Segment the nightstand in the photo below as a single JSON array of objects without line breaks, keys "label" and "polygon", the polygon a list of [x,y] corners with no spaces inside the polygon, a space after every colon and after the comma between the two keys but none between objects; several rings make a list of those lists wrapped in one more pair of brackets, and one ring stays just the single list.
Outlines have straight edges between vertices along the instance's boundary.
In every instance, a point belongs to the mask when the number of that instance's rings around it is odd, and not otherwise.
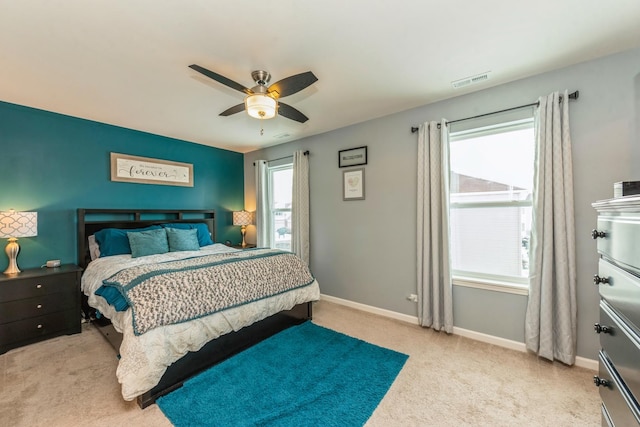
[{"label": "nightstand", "polygon": [[256,244],[248,244],[244,247],[243,247],[240,245],[230,245],[230,247],[237,249],[245,249],[256,248]]},{"label": "nightstand", "polygon": [[6,275],[0,274],[0,354],[15,348],[65,334],[72,334],[81,332],[80,279],[82,269],[76,265],[69,264],[54,268],[47,268],[27,269],[16,275]]}]

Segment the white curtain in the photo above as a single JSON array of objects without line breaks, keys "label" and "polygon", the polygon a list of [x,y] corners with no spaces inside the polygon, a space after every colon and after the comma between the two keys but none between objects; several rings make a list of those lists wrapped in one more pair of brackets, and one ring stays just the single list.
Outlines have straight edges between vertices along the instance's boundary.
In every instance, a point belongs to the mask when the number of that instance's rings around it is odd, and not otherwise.
[{"label": "white curtain", "polygon": [[293,159],[293,180],[292,203],[292,251],[305,261],[308,265],[309,261],[309,164],[308,157],[303,151],[299,150],[294,152]]},{"label": "white curtain", "polygon": [[257,247],[270,247],[270,237],[272,234],[270,217],[270,207],[268,189],[268,174],[267,161],[263,160],[256,160],[255,177],[256,199],[256,239]]},{"label": "white curtain", "polygon": [[576,333],[576,280],[574,214],[571,144],[569,128],[568,91],[564,91],[561,102],[559,92],[540,98],[535,120],[536,142],[533,199],[533,216],[531,238],[531,267],[529,277],[529,296],[526,314],[525,341],[528,349],[549,360],[558,360],[571,366],[575,361]]},{"label": "white curtain", "polygon": [[434,121],[425,123],[419,127],[418,147],[417,238],[417,276],[418,316],[421,325],[449,333],[453,332],[453,315],[449,225],[449,147],[447,122],[443,119],[440,124]]}]

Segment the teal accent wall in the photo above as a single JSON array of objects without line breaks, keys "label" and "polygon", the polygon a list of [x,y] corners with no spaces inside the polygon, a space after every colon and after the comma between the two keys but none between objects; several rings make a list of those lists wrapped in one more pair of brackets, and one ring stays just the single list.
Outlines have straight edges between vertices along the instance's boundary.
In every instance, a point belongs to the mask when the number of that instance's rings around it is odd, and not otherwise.
[{"label": "teal accent wall", "polygon": [[[61,259],[63,263],[76,263],[76,209],[81,208],[196,209],[216,209],[216,241],[240,241],[240,230],[232,225],[232,211],[244,208],[243,154],[31,108],[0,102],[0,210],[36,211],[38,215],[38,237],[18,239],[21,248],[18,258],[20,268],[40,267],[47,259]],[[190,163],[194,166],[194,187],[114,182],[110,180],[110,152]],[[0,272],[6,268],[8,261],[2,252],[0,256]],[[7,239],[0,239],[0,250],[4,249]]]}]

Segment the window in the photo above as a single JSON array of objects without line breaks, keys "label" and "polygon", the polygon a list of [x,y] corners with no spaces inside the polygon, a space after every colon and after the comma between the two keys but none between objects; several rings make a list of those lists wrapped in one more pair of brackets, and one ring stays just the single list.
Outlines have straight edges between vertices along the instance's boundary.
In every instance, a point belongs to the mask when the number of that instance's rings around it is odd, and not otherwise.
[{"label": "window", "polygon": [[269,202],[270,210],[269,219],[271,223],[272,236],[270,236],[270,247],[290,251],[291,249],[291,215],[293,180],[293,164],[269,167],[269,190],[270,198]]},{"label": "window", "polygon": [[531,229],[532,197],[535,137],[532,118],[478,128],[450,132],[450,158],[451,164],[450,187],[450,212],[452,271],[455,284],[485,287],[504,290],[511,288],[521,294],[527,287],[529,260],[529,237]]}]

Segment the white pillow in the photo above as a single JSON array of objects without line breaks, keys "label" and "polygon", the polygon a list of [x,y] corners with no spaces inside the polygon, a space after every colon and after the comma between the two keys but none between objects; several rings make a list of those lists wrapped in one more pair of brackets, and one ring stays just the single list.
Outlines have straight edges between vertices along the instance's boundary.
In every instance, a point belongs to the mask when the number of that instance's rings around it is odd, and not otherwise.
[{"label": "white pillow", "polygon": [[100,251],[99,246],[96,241],[94,235],[90,235],[88,238],[88,242],[91,260],[94,260],[100,257]]}]

